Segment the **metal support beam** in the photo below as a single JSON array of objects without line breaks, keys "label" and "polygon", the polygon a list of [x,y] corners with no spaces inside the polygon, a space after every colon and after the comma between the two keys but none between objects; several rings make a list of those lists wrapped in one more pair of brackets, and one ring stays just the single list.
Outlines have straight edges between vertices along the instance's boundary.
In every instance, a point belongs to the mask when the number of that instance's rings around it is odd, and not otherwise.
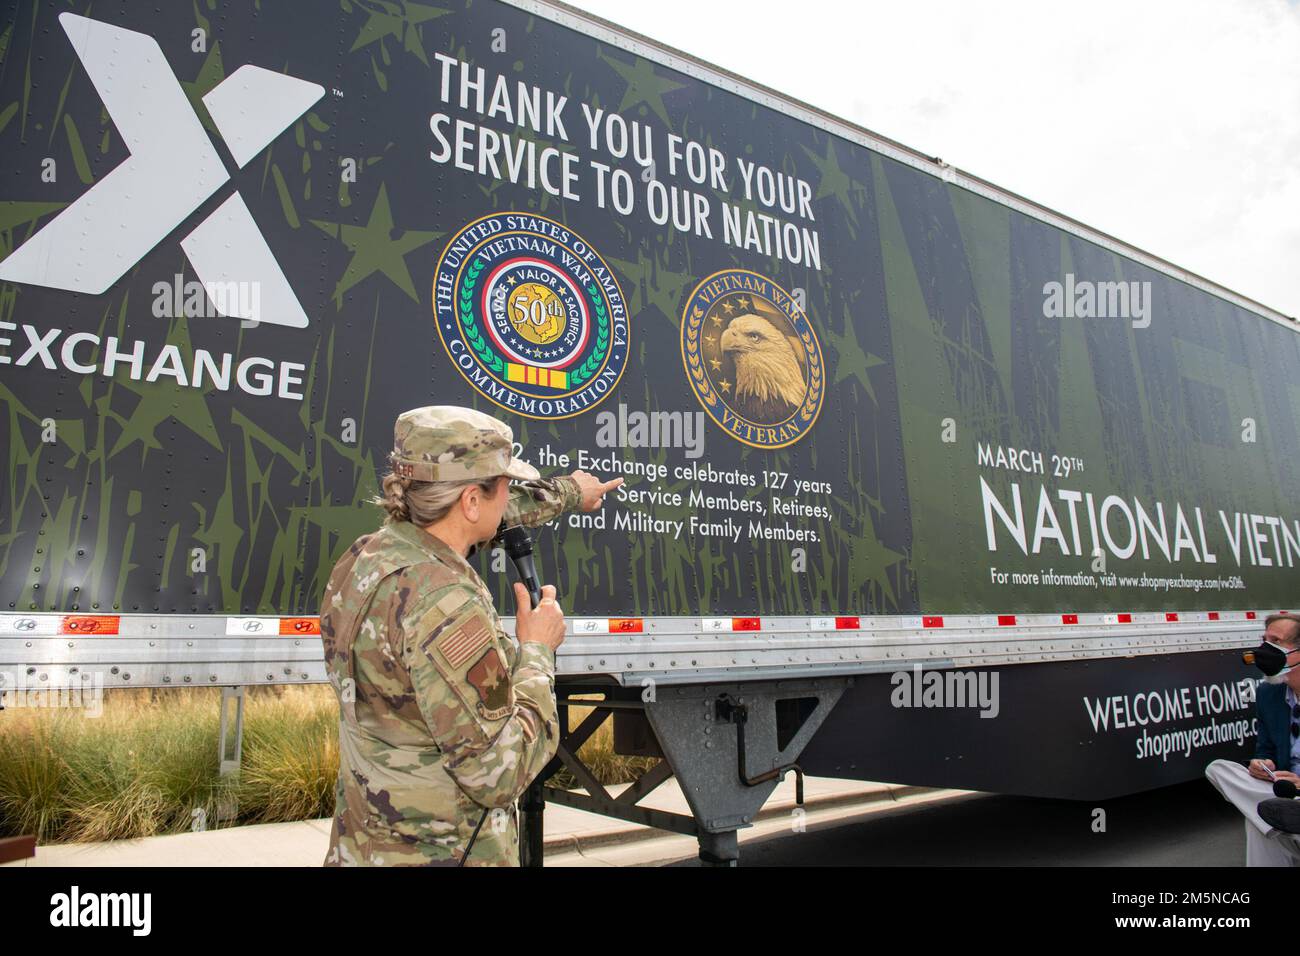
[{"label": "metal support beam", "polygon": [[547,787],[547,799],[552,802],[582,810],[676,833],[693,836],[699,833],[694,817],[649,808],[625,804],[617,800],[608,799],[602,800],[587,794]]},{"label": "metal support beam", "polygon": [[[555,803],[667,831],[697,837],[701,862],[710,866],[738,866],[738,830],[749,826],[785,772],[801,773],[795,761],[848,685],[849,679],[808,678],[776,681],[667,687],[648,701],[634,698],[628,688],[571,688],[559,697],[562,735],[555,756],[531,787],[529,800]],[[604,788],[578,754],[582,746],[618,710],[645,712],[648,732],[662,758],[616,797]],[[692,813],[687,815],[640,806],[640,801],[669,779],[676,777]],[[532,793],[562,767],[569,769],[586,793],[546,787],[540,799]],[[540,860],[540,824],[534,829],[525,812],[529,832],[524,860]],[[591,712],[574,731],[567,730],[569,706],[591,707]],[[604,693],[607,699],[578,699],[574,693]],[[632,752],[647,754],[650,749],[638,742]],[[802,780],[799,776],[798,799],[802,802]]]},{"label": "metal support beam", "polygon": [[[225,783],[229,778],[236,778],[241,767],[244,718],[245,687],[240,686],[225,686],[221,688],[220,715],[220,730],[218,756],[220,776]],[[238,814],[238,805],[232,788],[224,788],[217,809],[218,822],[233,821]]]},{"label": "metal support beam", "polygon": [[739,866],[738,833],[735,829],[722,832],[713,832],[701,831],[698,836],[699,848],[699,858],[703,866],[735,868]]}]

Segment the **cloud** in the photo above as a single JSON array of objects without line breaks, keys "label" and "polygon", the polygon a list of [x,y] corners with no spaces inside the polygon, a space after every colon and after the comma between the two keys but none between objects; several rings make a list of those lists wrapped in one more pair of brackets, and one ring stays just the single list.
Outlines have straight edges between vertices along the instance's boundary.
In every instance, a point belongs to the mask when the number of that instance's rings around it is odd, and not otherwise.
[{"label": "cloud", "polygon": [[1098,0],[1084,4],[942,0],[868,3],[664,0],[649,5],[611,0],[569,0],[586,10],[874,130],[1097,228],[1289,315],[1300,316],[1300,10],[1282,0]]}]

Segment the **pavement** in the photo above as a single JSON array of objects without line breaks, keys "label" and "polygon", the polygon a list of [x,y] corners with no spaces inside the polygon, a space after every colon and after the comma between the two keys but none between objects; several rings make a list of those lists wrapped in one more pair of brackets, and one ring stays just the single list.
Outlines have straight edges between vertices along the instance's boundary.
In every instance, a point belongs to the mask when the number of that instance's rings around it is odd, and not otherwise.
[{"label": "pavement", "polygon": [[[297,822],[255,825],[101,843],[37,846],[36,857],[2,866],[96,867],[177,866],[209,867],[232,866],[320,866],[328,849],[330,818]],[[548,802],[544,820],[546,866],[615,866],[648,865],[695,858],[698,849],[694,839]],[[941,790],[829,778],[805,777],[804,813],[795,815],[794,777],[788,776],[772,793],[752,826],[740,832],[741,843],[807,827],[820,826],[895,807],[941,801],[965,795],[965,791]],[[687,802],[675,780],[667,781],[642,800],[640,806],[688,815]],[[613,795],[624,787],[608,787]]]},{"label": "pavement", "polygon": [[[1209,880],[1225,878],[1201,868],[1242,867],[1245,862],[1245,826],[1241,813],[1204,778],[1162,789],[1099,801],[1071,801],[979,793],[914,807],[896,805],[881,812],[862,814],[832,826],[810,826],[801,834],[784,833],[750,842],[741,852],[741,864],[747,868],[803,866],[1016,867],[1088,868],[1093,867],[1194,868]],[[1116,876],[1114,889],[1159,875]],[[669,861],[676,866],[695,866],[695,860]],[[1057,877],[1043,875],[1050,884]]]}]

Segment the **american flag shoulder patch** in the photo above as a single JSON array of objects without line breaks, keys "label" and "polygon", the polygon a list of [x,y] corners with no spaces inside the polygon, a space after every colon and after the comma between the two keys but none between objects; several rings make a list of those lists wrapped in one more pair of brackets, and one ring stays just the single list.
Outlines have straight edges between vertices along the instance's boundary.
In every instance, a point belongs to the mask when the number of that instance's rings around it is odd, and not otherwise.
[{"label": "american flag shoulder patch", "polygon": [[480,613],[474,613],[462,620],[458,627],[445,629],[441,634],[430,635],[432,646],[453,670],[458,670],[478,651],[492,640],[492,631],[485,616]]}]

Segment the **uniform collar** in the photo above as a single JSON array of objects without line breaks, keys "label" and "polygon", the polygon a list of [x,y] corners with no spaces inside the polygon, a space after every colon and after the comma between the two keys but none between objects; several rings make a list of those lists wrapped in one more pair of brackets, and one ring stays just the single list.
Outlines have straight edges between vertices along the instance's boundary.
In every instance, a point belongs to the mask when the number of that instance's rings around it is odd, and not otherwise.
[{"label": "uniform collar", "polygon": [[410,521],[393,521],[388,526],[389,532],[423,552],[435,560],[462,571],[474,573],[472,568],[463,557],[439,538]]}]

